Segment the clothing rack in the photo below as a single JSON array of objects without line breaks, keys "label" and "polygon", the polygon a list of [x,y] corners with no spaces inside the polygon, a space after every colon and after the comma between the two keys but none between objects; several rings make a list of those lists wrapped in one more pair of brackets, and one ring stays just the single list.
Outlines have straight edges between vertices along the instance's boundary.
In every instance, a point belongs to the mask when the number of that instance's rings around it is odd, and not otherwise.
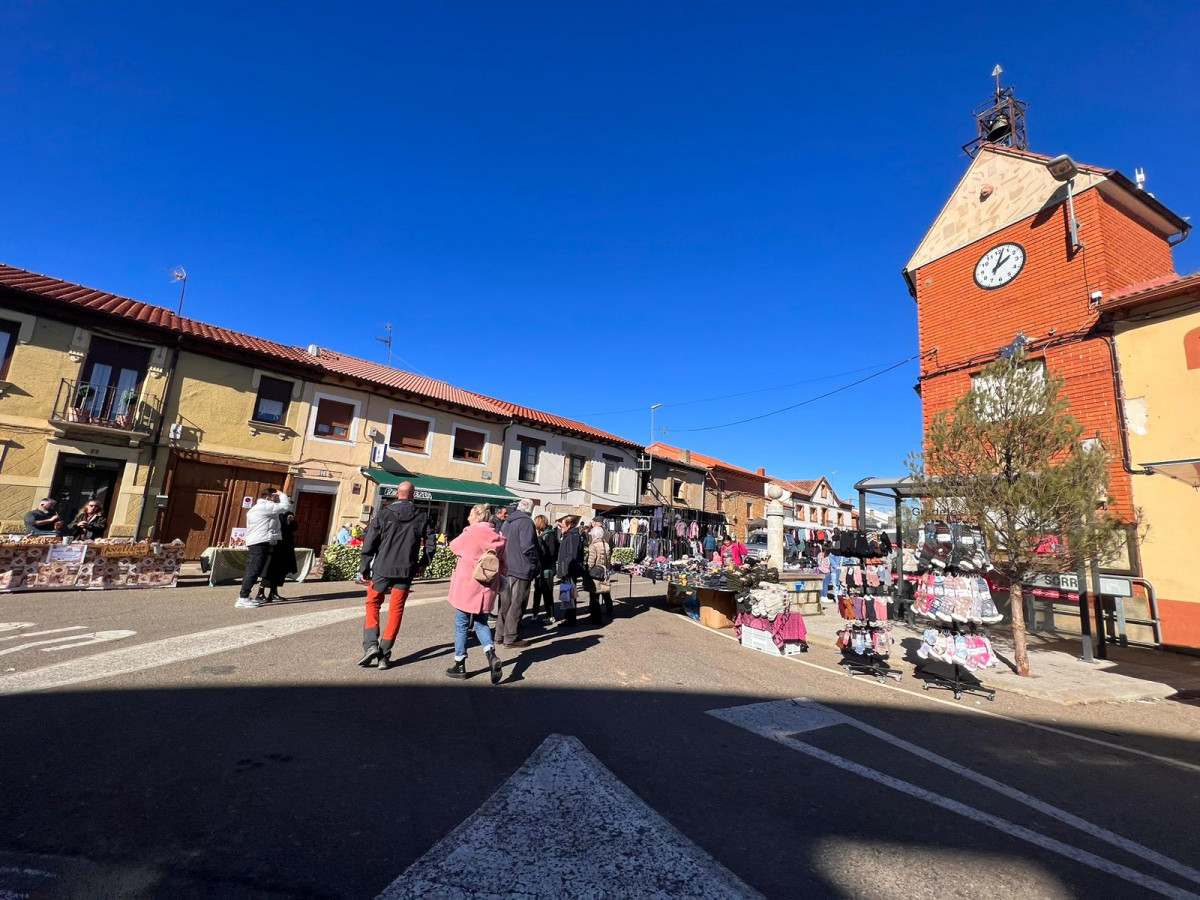
[{"label": "clothing rack", "polygon": [[[952,691],[956,700],[961,699],[964,693],[971,693],[985,696],[990,702],[995,700],[995,690],[984,686],[979,680],[967,681],[963,679],[963,667],[959,662],[952,663],[953,671],[953,678],[927,670],[925,662],[914,668],[914,674],[922,676],[925,680],[923,688],[926,692],[932,687],[942,687]],[[960,633],[955,625],[948,629],[956,635]]]},{"label": "clothing rack", "polygon": [[[847,676],[864,675],[875,678],[880,683],[885,683],[889,677],[899,682],[902,678],[902,672],[891,667],[887,660],[890,653],[879,653],[877,635],[887,634],[887,646],[891,643],[890,626],[880,625],[875,613],[874,603],[880,596],[867,593],[868,584],[865,578],[857,585],[849,575],[849,566],[847,566],[847,579],[843,587],[846,593],[838,604],[849,604],[850,617],[846,615],[846,606],[838,605],[843,617],[849,621],[849,640],[842,644],[843,654],[842,666],[846,668]],[[853,649],[854,631],[864,632],[864,639],[870,641],[869,649],[861,653]],[[847,559],[856,559],[865,573],[865,559],[870,558],[855,554],[846,556]],[[863,616],[859,619],[853,603],[854,598],[861,600]],[[867,533],[860,529],[864,545]],[[858,589],[852,593],[852,587]]]}]

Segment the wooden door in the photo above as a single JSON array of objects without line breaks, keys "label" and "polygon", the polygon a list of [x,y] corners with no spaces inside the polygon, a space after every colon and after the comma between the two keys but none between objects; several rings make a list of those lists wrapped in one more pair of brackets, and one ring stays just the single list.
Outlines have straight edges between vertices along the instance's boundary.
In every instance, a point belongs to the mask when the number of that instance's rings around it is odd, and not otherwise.
[{"label": "wooden door", "polygon": [[205,549],[218,543],[217,524],[221,519],[222,507],[227,497],[224,491],[199,490],[194,488],[181,488],[172,495],[170,512],[167,519],[164,537],[169,541],[179,538],[185,542],[185,558],[191,560],[198,559]]},{"label": "wooden door", "polygon": [[297,497],[294,510],[298,526],[295,536],[295,547],[300,548],[309,548],[316,551],[327,542],[335,494],[308,492],[300,492]]}]

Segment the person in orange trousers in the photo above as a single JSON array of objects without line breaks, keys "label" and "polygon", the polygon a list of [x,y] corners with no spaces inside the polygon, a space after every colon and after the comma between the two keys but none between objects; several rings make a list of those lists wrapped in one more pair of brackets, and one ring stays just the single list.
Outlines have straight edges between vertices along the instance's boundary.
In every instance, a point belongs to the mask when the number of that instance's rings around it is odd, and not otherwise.
[{"label": "person in orange trousers", "polygon": [[[368,582],[363,640],[363,655],[359,662],[360,667],[373,665],[385,671],[390,665],[390,654],[397,637],[412,582],[430,562],[437,546],[437,529],[427,514],[416,508],[413,502],[413,486],[409,481],[397,485],[397,499],[370,523],[363,544],[359,583]],[[388,619],[381,640],[379,635],[380,613],[385,597],[389,599]]]}]

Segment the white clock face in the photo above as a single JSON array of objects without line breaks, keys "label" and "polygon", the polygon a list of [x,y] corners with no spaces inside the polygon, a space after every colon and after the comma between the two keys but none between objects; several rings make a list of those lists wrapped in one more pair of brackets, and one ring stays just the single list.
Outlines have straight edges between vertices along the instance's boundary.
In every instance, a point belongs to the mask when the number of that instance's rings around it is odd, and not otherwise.
[{"label": "white clock face", "polygon": [[1024,249],[1020,245],[1013,243],[1003,243],[986,252],[979,260],[974,271],[974,279],[977,285],[986,290],[996,289],[1009,283],[1016,278],[1024,266],[1026,257]]}]

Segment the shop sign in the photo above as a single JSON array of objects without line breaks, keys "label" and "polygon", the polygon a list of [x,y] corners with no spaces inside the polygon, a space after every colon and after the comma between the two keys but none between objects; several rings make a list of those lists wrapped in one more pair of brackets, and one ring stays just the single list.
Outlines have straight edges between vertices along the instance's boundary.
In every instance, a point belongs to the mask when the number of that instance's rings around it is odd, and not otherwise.
[{"label": "shop sign", "polygon": [[[1060,599],[1077,602],[1079,598],[1079,580],[1077,575],[1072,573],[1034,575],[1028,578],[1022,589],[1034,596],[1046,599]],[[1132,580],[1126,577],[1101,575],[1099,579],[1099,594],[1111,597],[1133,597]]]},{"label": "shop sign", "polygon": [[250,509],[253,505],[253,498],[249,496],[244,496],[242,502],[242,509]]},{"label": "shop sign", "polygon": [[[395,499],[397,492],[396,486],[382,486],[380,489],[380,495],[381,499]],[[434,499],[432,492],[428,490],[414,489],[414,499],[421,501],[433,501]]]},{"label": "shop sign", "polygon": [[103,557],[145,557],[150,555],[150,550],[147,544],[106,544],[100,546],[100,555]]},{"label": "shop sign", "polygon": [[434,499],[432,493],[427,490],[421,490],[417,489],[414,494],[415,499],[425,501],[431,501]]}]

